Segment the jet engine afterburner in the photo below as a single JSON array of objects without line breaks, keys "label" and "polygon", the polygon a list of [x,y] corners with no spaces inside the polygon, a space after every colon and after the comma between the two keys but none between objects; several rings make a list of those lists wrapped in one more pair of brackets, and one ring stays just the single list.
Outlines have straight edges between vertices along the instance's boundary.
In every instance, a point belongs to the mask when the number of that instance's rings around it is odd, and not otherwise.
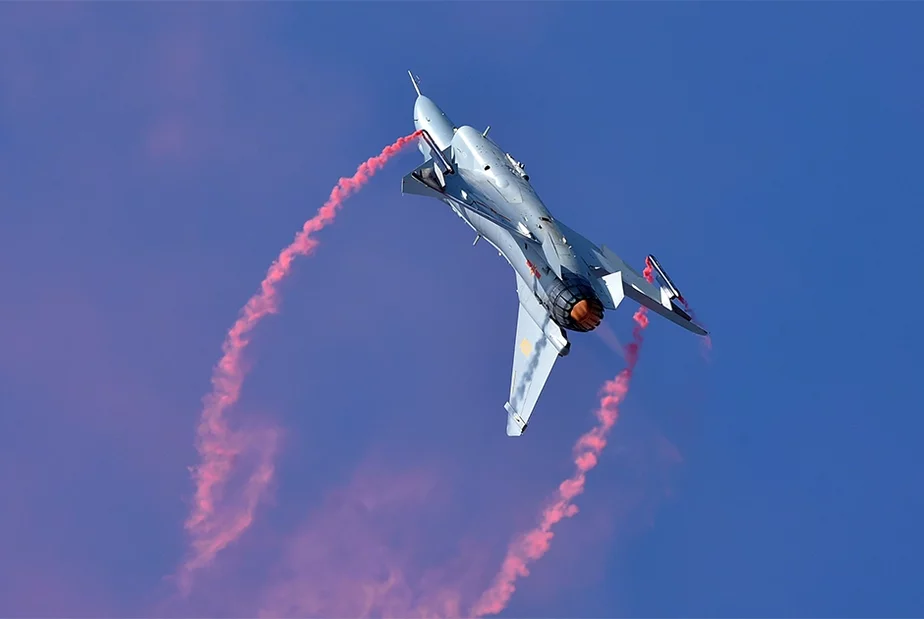
[{"label": "jet engine afterburner", "polygon": [[563,328],[580,332],[586,332],[595,329],[603,320],[604,308],[602,303],[588,283],[581,278],[571,276],[564,280],[557,280],[548,292],[551,314],[554,321]]}]

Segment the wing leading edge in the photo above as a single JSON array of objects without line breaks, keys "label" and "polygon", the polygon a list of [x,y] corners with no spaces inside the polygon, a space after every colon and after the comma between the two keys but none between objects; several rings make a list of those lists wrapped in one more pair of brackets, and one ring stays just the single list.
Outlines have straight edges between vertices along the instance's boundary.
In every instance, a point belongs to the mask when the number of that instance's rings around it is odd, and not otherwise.
[{"label": "wing leading edge", "polygon": [[519,307],[509,401],[504,405],[507,412],[507,436],[520,436],[526,428],[533,410],[554,365],[559,356],[567,354],[570,345],[561,329],[538,302],[533,292],[517,273]]}]

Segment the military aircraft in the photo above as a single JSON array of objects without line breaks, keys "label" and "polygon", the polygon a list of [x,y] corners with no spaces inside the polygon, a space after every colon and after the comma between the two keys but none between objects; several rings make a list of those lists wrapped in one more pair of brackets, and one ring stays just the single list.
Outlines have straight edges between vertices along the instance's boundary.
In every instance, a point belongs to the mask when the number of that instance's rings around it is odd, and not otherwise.
[{"label": "military aircraft", "polygon": [[571,346],[566,331],[589,332],[602,322],[604,308],[613,310],[627,297],[699,336],[708,334],[674,299],[687,303],[653,255],[647,257],[661,279],[657,284],[650,283],[608,248],[594,244],[552,216],[531,185],[525,166],[488,138],[490,125],[482,132],[468,125],[456,126],[432,100],[421,93],[419,78],[408,71],[417,96],[414,108],[414,127],[421,132],[418,147],[426,161],[402,178],[402,193],[431,197],[444,202],[476,232],[475,242],[483,238],[505,258],[516,274],[519,307],[509,399],[506,404],[508,437],[524,433],[540,394],[557,359],[568,354]]}]

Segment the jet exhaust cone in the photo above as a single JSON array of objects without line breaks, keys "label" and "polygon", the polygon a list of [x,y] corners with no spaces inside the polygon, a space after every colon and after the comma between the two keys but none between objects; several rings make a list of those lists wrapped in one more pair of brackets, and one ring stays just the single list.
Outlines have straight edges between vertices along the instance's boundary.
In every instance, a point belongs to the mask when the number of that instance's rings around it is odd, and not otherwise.
[{"label": "jet exhaust cone", "polygon": [[595,328],[601,323],[603,316],[603,308],[599,301],[595,303],[587,299],[582,299],[575,304],[570,313],[571,317],[579,327],[584,330],[589,331]]},{"label": "jet exhaust cone", "polygon": [[595,329],[602,322],[604,311],[603,305],[588,283],[581,278],[572,276],[565,280],[559,280],[554,284],[549,292],[552,317],[559,326],[572,331],[585,332]]}]

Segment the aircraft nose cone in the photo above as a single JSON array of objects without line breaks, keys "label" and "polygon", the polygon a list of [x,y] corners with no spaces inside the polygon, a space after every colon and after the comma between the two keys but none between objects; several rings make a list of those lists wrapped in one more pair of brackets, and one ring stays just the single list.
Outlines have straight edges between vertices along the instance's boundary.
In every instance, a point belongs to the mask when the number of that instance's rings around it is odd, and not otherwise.
[{"label": "aircraft nose cone", "polygon": [[583,299],[574,305],[570,313],[572,318],[580,327],[589,331],[595,328],[601,323],[603,315],[602,310],[602,306],[598,307],[599,304],[591,304],[587,299]]},{"label": "aircraft nose cone", "polygon": [[438,111],[435,114],[434,111],[438,109],[434,102],[425,96],[422,95],[417,97],[414,107],[414,114],[415,120],[429,122],[435,117],[440,115]]},{"label": "aircraft nose cone", "polygon": [[451,142],[453,138],[453,124],[439,107],[428,97],[421,95],[416,98],[414,109],[414,120],[416,128],[428,131],[440,149],[446,148]]}]

